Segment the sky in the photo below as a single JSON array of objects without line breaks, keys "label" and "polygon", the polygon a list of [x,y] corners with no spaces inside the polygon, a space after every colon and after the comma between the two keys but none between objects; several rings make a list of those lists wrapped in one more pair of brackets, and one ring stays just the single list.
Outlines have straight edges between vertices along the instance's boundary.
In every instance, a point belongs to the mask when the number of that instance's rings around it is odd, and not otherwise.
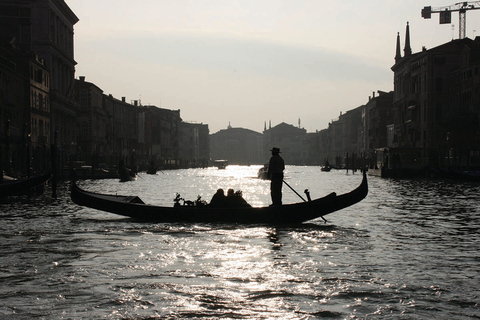
[{"label": "sky", "polygon": [[[420,52],[424,46],[429,49],[458,38],[458,12],[452,12],[452,24],[439,25],[439,14],[433,14],[431,19],[421,18],[421,8],[431,5],[433,9],[451,6],[458,2],[445,0],[373,0],[363,1],[353,0],[333,1],[309,0],[64,0],[80,20],[74,26],[74,40],[77,79],[82,76],[116,98],[126,97],[127,101],[139,100],[142,104],[180,111],[183,121],[208,124],[211,134],[230,126],[244,128],[259,132],[271,123],[272,127],[283,122],[304,128],[308,133],[324,129],[341,114],[367,103],[374,91],[393,91],[393,67],[396,48],[396,38],[399,31],[403,55],[406,25],[409,21],[412,52]],[[466,15],[466,34],[470,39],[480,34],[480,10],[469,10]]]}]

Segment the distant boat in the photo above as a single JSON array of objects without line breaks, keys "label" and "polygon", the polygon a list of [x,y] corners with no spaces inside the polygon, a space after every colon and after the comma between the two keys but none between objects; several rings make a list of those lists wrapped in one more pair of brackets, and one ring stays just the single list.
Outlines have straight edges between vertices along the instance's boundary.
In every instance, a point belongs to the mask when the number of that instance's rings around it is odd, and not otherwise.
[{"label": "distant boat", "polygon": [[155,168],[150,168],[148,169],[147,169],[146,173],[149,174],[151,174],[155,175],[157,173],[157,169]]},{"label": "distant boat", "polygon": [[158,169],[159,168],[155,165],[154,161],[151,161],[146,171],[147,174],[156,174]]},{"label": "distant boat", "polygon": [[259,169],[257,175],[259,179],[263,179],[268,180],[268,164],[266,164],[261,168]]},{"label": "distant boat", "polygon": [[130,169],[125,167],[121,167],[118,172],[120,180],[120,182],[134,181],[137,177],[136,173]]},{"label": "distant boat", "polygon": [[226,169],[226,168],[228,165],[228,160],[214,160],[214,166],[215,166],[219,169]]},{"label": "distant boat", "polygon": [[326,159],[325,164],[322,168],[321,166],[321,171],[326,172],[327,172],[331,171],[332,167],[330,165],[328,159],[327,161]]}]

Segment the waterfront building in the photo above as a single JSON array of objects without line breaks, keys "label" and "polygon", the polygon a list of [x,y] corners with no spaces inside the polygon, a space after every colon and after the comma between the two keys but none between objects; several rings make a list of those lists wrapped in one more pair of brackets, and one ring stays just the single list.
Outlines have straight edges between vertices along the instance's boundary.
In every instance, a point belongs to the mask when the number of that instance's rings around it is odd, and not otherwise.
[{"label": "waterfront building", "polygon": [[144,132],[141,131],[145,126],[142,122],[146,118],[142,114],[142,107],[139,106],[137,100],[132,104],[127,102],[124,96],[120,100],[110,95],[103,95],[103,103],[107,117],[109,120],[106,131],[107,137],[106,157],[109,163],[118,163],[121,159],[125,165],[135,169],[143,162],[142,156],[144,153]]},{"label": "waterfront building", "polygon": [[24,94],[28,87],[26,77],[21,74],[17,69],[17,64],[15,63],[13,54],[10,50],[0,47],[0,152],[1,156],[0,163],[0,175],[4,170],[7,175],[17,171],[22,171],[20,167],[15,167],[15,164],[24,166],[25,164],[17,159],[22,153],[22,148],[24,140],[24,124],[28,119],[26,107],[28,105],[27,96]]},{"label": "waterfront building", "polygon": [[269,150],[273,147],[277,147],[281,149],[282,154],[285,164],[306,165],[309,154],[307,147],[306,130],[303,128],[297,127],[283,122],[273,127],[269,126],[269,128],[264,130],[263,134],[264,136],[264,145],[263,150],[267,153],[265,153],[267,160],[270,156]]},{"label": "waterfront building", "polygon": [[369,99],[362,111],[363,129],[361,150],[370,168],[374,168],[378,166],[377,161],[379,150],[386,148],[392,147],[392,143],[388,140],[389,134],[389,129],[393,122],[392,108],[393,98],[393,91],[385,92],[379,90],[377,97],[374,91],[373,94]]},{"label": "waterfront building", "polygon": [[363,154],[362,146],[364,127],[362,119],[362,113],[364,112],[365,106],[363,105],[356,108],[340,114],[338,120],[330,122],[329,125],[330,135],[328,159],[335,158],[335,166],[340,167],[348,166],[348,158],[354,154],[357,156]]},{"label": "waterfront building", "polygon": [[25,142],[28,147],[28,155],[32,155],[37,160],[33,164],[35,171],[46,171],[49,167],[48,159],[50,159],[49,148],[50,144],[54,143],[55,135],[51,136],[51,124],[50,126],[51,116],[50,87],[50,74],[45,65],[44,60],[33,54],[28,60],[28,69],[24,72],[29,75],[29,84],[28,88],[29,106],[27,113],[30,117],[25,124]]},{"label": "waterfront building", "polygon": [[180,151],[180,159],[183,167],[208,167],[210,156],[210,148],[209,129],[207,124],[185,122],[181,122],[180,127],[180,143],[179,147]]},{"label": "waterfront building", "polygon": [[[69,145],[75,143],[76,133],[76,117],[78,106],[73,99],[74,77],[74,70],[76,63],[74,59],[73,32],[73,25],[79,20],[63,0],[0,0],[0,46],[14,52],[15,72],[30,81],[21,88],[18,84],[12,89],[22,91],[24,96],[20,107],[15,108],[17,113],[21,110],[25,112],[20,124],[14,124],[14,130],[19,131],[17,127],[22,126],[22,144],[25,145],[22,157],[32,159],[31,165],[34,171],[44,171],[50,164],[50,149],[53,144]],[[28,174],[30,170],[30,163],[22,163]],[[12,160],[13,152],[7,162]]]},{"label": "waterfront building", "polygon": [[103,94],[103,90],[93,83],[85,81],[85,77],[81,76],[76,82],[74,97],[80,107],[77,118],[77,135],[75,143],[68,147],[69,160],[70,166],[75,160],[97,168],[103,165],[114,166],[121,160],[127,166],[143,170],[152,162],[159,168],[173,168],[188,167],[206,164],[209,158],[208,125],[182,122],[180,111],[161,108],[151,105],[142,106],[138,100],[127,102],[125,96],[118,100],[111,95]]},{"label": "waterfront building", "polygon": [[159,167],[170,168],[176,168],[180,167],[180,142],[179,138],[180,130],[180,125],[182,121],[180,114],[180,110],[171,110],[149,105],[143,107],[145,112],[145,142],[146,148],[145,153],[148,161],[154,161]]},{"label": "waterfront building", "polygon": [[393,91],[387,92],[378,90],[378,96],[374,93],[369,99],[362,111],[363,124],[365,129],[364,131],[362,145],[360,149],[365,153],[369,155],[377,149],[388,146],[387,137],[387,126],[393,122],[392,113]]},{"label": "waterfront building", "polygon": [[256,164],[263,164],[269,159],[264,151],[263,138],[262,134],[249,129],[239,128],[234,128],[229,125],[227,128],[210,135],[211,159],[214,160],[227,160],[229,164],[245,165]]},{"label": "waterfront building", "polygon": [[58,138],[60,142],[71,143],[75,138],[75,121],[77,106],[72,98],[74,83],[75,62],[74,57],[74,38],[73,27],[79,19],[77,17],[63,0],[0,0],[0,42],[4,44],[9,43],[22,50],[36,54],[43,61],[45,68],[50,72],[50,123],[48,135],[53,144],[54,132],[58,131]]},{"label": "waterfront building", "polygon": [[85,81],[85,76],[81,76],[75,83],[74,98],[79,104],[79,109],[77,113],[76,126],[77,135],[74,143],[67,146],[63,145],[61,149],[67,152],[70,165],[76,160],[88,161],[88,163],[97,168],[103,163],[108,163],[107,158],[110,138],[107,129],[112,125],[109,118],[103,102],[103,90],[94,84],[90,82]]},{"label": "waterfront building", "polygon": [[328,128],[315,132],[315,146],[316,150],[315,157],[312,161],[311,165],[324,165],[327,160],[332,166],[334,164],[335,156],[333,156],[329,149],[331,139],[330,136],[330,130]]},{"label": "waterfront building", "polygon": [[424,47],[421,52],[411,53],[409,27],[407,23],[404,56],[400,55],[400,36],[397,34],[397,43],[395,63],[391,68],[394,73],[393,128],[393,148],[408,150],[409,154],[404,157],[399,153],[397,163],[415,163],[419,167],[442,167],[455,166],[470,167],[480,165],[478,161],[479,146],[479,124],[480,102],[479,84],[480,38],[474,40],[467,38],[454,40],[428,50]]},{"label": "waterfront building", "polygon": [[[7,164],[6,171],[18,174],[30,174],[31,168],[35,171],[44,171],[48,169],[50,156],[49,147],[51,142],[50,131],[50,120],[51,116],[50,101],[50,76],[43,60],[36,55],[11,45],[1,47],[0,55],[1,59],[0,68],[1,85],[0,112],[2,120],[3,133],[8,122],[8,150],[5,154],[8,159],[4,159],[3,163]],[[34,163],[29,162],[31,158],[35,159]]]}]

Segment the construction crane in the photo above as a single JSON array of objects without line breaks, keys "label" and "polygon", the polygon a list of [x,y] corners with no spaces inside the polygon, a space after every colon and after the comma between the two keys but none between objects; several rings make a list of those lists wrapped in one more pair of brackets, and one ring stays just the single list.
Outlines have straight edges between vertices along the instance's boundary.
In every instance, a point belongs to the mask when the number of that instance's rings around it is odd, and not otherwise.
[{"label": "construction crane", "polygon": [[430,19],[432,13],[439,13],[440,17],[439,24],[451,24],[451,12],[459,12],[459,38],[461,39],[465,38],[466,34],[466,11],[471,10],[476,10],[480,9],[480,1],[474,1],[472,2],[459,2],[454,5],[436,8],[432,8],[431,6],[426,6],[421,10],[421,14],[424,19]]}]

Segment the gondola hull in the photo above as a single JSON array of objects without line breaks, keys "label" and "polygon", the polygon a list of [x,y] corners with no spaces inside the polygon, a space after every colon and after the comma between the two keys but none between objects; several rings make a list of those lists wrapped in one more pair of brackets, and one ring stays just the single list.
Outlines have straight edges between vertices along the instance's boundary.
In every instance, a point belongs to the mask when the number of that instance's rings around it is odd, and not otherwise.
[{"label": "gondola hull", "polygon": [[295,224],[315,219],[355,204],[365,198],[368,192],[367,177],[364,173],[362,183],[354,191],[340,195],[332,193],[324,197],[310,201],[279,206],[259,207],[212,207],[207,205],[201,206],[186,206],[168,207],[149,205],[145,204],[140,198],[133,196],[106,195],[83,190],[73,181],[71,195],[72,201],[79,205],[132,218],[139,221],[160,222],[194,222],[217,223],[264,224]]},{"label": "gondola hull", "polygon": [[4,197],[24,194],[31,189],[36,187],[42,184],[48,180],[52,175],[51,171],[45,172],[47,173],[32,176],[32,177],[22,180],[14,180],[10,182],[0,184],[0,197]]}]

